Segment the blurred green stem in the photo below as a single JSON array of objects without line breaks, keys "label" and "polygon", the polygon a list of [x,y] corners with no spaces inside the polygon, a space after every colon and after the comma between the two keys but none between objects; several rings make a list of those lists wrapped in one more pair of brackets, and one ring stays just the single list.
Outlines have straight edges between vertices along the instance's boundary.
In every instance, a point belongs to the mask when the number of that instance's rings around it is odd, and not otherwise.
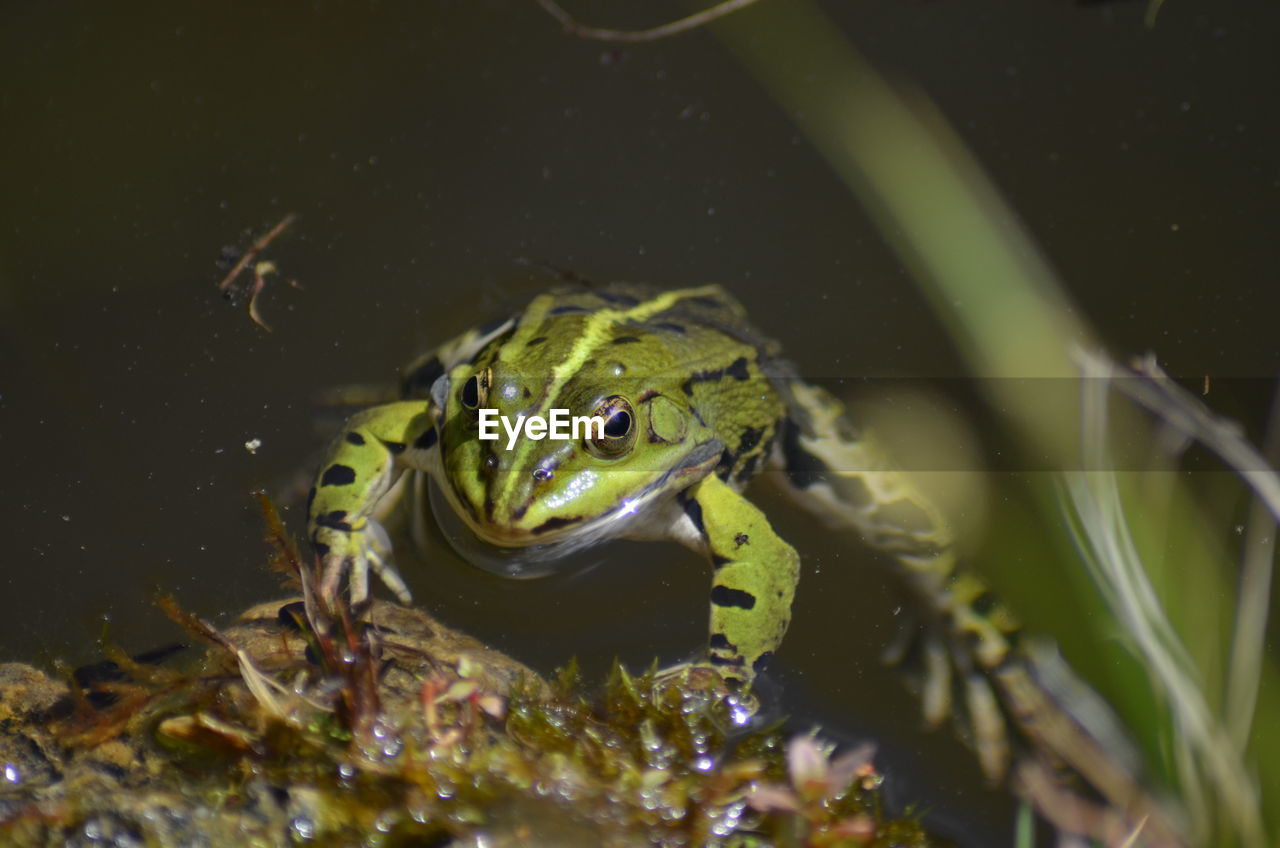
[{"label": "blurred green stem", "polygon": [[[854,49],[812,0],[773,0],[718,20],[712,27],[855,194],[927,296],[992,403],[1008,420],[1033,460],[1058,469],[1079,467],[1081,404],[1072,350],[1092,351],[1098,344],[1036,247],[945,120],[924,96],[886,82]],[[1184,790],[1194,796],[1200,784],[1220,809],[1201,813],[1198,832],[1234,833],[1249,845],[1262,845],[1252,781],[1238,751],[1220,751],[1216,745],[1246,736],[1261,660],[1255,655],[1258,610],[1265,614],[1267,593],[1261,593],[1235,644],[1244,664],[1231,685],[1240,729],[1229,735],[1211,707],[1219,688],[1202,689],[1228,655],[1226,640],[1211,611],[1214,600],[1230,595],[1229,562],[1202,543],[1174,549],[1178,573],[1171,582],[1154,586],[1142,563],[1149,552],[1179,541],[1179,532],[1202,528],[1198,519],[1141,549],[1131,544],[1124,562],[1104,562],[1107,570],[1129,564],[1128,576],[1141,575],[1145,592],[1120,600],[1146,604],[1169,631],[1146,641],[1146,648],[1158,643],[1162,651],[1138,654],[1174,714],[1191,702],[1197,708],[1177,717],[1174,725],[1200,734],[1193,740],[1171,731]],[[1117,489],[1097,522],[1103,541],[1146,535],[1112,523],[1130,515],[1139,531],[1146,504]],[[1110,443],[1147,444],[1151,428],[1123,408],[1110,418]],[[1152,662],[1194,645],[1201,667],[1153,667]],[[1195,501],[1180,480],[1168,482],[1177,503]],[[1077,626],[1098,628],[1083,611]],[[1263,756],[1255,754],[1260,769],[1275,774]],[[1117,459],[1102,468],[1113,479]],[[1049,397],[1044,391],[1056,385],[1066,390]],[[1203,797],[1186,798],[1194,809]],[[1247,468],[1240,472],[1256,486]],[[1121,590],[1135,591],[1131,580]]]}]

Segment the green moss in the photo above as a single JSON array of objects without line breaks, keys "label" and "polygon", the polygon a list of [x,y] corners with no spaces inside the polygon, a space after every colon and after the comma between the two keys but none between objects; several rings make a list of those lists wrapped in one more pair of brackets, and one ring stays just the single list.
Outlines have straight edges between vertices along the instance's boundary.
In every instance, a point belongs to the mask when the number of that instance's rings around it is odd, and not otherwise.
[{"label": "green moss", "polygon": [[[503,696],[486,691],[467,678],[424,680],[419,699],[394,703],[368,720],[364,734],[338,725],[336,709],[284,714],[245,694],[245,683],[227,676],[191,679],[187,713],[175,712],[172,696],[154,716],[135,716],[134,726],[150,728],[159,757],[155,777],[133,781],[141,806],[147,793],[178,791],[190,809],[230,819],[262,845],[288,841],[396,846],[452,839],[473,845],[482,833],[492,844],[530,845],[919,846],[929,844],[918,823],[885,820],[879,798],[879,778],[867,765],[841,785],[824,783],[829,761],[818,751],[818,780],[805,782],[788,767],[788,742],[776,726],[744,731],[734,723],[719,679],[632,677],[618,666],[598,694],[590,698],[571,666],[551,687],[529,678]],[[0,827],[0,834],[27,844],[55,843],[92,821],[109,794],[104,787],[58,803],[56,820],[45,816],[46,829]],[[274,819],[263,814],[263,793],[274,794],[289,815]],[[296,668],[273,671],[276,681],[310,673],[301,657]],[[140,816],[131,820],[147,835],[147,822]],[[789,746],[818,744],[806,736]],[[320,680],[303,690],[310,700]]]}]

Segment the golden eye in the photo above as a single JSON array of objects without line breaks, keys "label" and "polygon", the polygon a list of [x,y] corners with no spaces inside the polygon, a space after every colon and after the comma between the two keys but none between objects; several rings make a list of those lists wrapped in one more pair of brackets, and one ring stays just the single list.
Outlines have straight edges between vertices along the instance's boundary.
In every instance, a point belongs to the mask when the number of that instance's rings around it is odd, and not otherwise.
[{"label": "golden eye", "polygon": [[617,458],[629,452],[635,441],[636,431],[635,414],[630,402],[623,396],[612,396],[600,401],[593,414],[604,420],[603,431],[600,437],[591,437],[586,440],[586,446],[593,455],[602,458]]},{"label": "golden eye", "polygon": [[474,411],[484,404],[487,400],[492,378],[492,369],[487,369],[470,377],[462,386],[459,395],[459,401],[466,410]]}]

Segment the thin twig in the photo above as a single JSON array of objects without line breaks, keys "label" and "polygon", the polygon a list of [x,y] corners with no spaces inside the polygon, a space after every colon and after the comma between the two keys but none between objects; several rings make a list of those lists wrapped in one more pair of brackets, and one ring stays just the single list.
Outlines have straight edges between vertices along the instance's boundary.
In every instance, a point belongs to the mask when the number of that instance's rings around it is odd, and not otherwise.
[{"label": "thin twig", "polygon": [[226,291],[249,264],[296,220],[296,214],[289,213],[269,231],[255,242],[241,257],[218,285],[219,291]]},{"label": "thin twig", "polygon": [[[225,293],[252,262],[265,249],[291,225],[296,218],[295,213],[289,213],[269,231],[255,242],[239,259],[218,285],[218,290]],[[253,264],[253,280],[250,285],[247,310],[252,321],[268,333],[272,329],[263,320],[257,308],[258,299],[266,284],[266,274],[277,272],[274,263],[266,260]],[[295,281],[290,281],[291,286],[299,288]]]},{"label": "thin twig", "polygon": [[1213,413],[1200,400],[1177,384],[1149,358],[1136,363],[1134,369],[1125,369],[1087,353],[1081,352],[1077,355],[1082,362],[1096,366],[1094,373],[1112,371],[1116,377],[1135,377],[1140,379],[1113,379],[1110,386],[1159,416],[1164,423],[1183,434],[1200,442],[1236,472],[1253,490],[1276,521],[1280,522],[1280,477],[1259,451],[1246,441],[1238,424]]},{"label": "thin twig", "polygon": [[580,23],[553,0],[537,0],[540,6],[561,24],[565,32],[583,39],[614,42],[647,42],[689,31],[752,4],[758,0],[726,0],[705,10],[659,26],[643,30],[620,30],[588,26]]}]

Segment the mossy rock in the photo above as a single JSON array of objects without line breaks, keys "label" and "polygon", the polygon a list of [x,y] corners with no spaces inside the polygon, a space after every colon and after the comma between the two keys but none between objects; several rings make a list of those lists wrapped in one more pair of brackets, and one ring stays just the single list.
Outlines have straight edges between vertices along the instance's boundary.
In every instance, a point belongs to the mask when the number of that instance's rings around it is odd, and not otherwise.
[{"label": "mossy rock", "polygon": [[808,737],[789,743],[774,729],[745,730],[735,718],[716,675],[630,676],[619,667],[595,699],[586,698],[572,668],[554,682],[417,610],[376,601],[354,626],[344,618],[319,628],[297,600],[257,605],[224,630],[192,626],[212,647],[131,658],[118,655],[60,680],[21,663],[0,666],[0,843],[23,845],[250,845],[649,846],[919,846],[930,844],[917,823],[883,818],[875,772],[866,761],[828,761],[828,750]]}]

